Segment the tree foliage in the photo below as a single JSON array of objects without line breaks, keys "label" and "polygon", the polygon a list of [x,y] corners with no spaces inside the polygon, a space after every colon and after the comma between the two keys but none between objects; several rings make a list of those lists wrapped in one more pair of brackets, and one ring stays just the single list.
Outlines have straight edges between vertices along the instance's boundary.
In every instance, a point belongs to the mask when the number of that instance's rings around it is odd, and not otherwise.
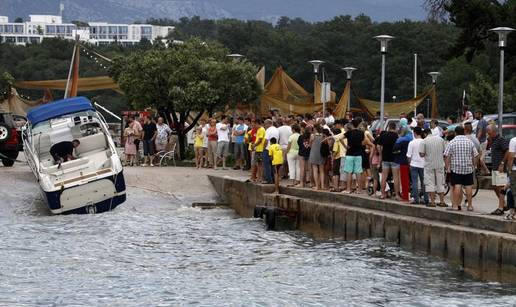
[{"label": "tree foliage", "polygon": [[[134,53],[126,57],[116,58],[110,72],[135,108],[153,107],[171,115],[174,126],[177,129],[181,146],[187,132],[192,129],[203,112],[212,113],[216,111],[224,111],[226,106],[235,107],[237,103],[248,104],[254,101],[260,93],[256,78],[258,68],[247,61],[235,61],[227,58],[228,50],[217,43],[206,43],[196,38],[179,45],[172,45],[166,49],[158,48]],[[189,126],[185,128],[184,123],[189,116],[193,116],[195,121]]]},{"label": "tree foliage", "polygon": [[[442,71],[438,83],[439,109],[443,117],[456,112],[461,100],[463,90],[469,91],[470,85],[475,83],[477,71],[492,85],[498,84],[498,50],[496,45],[497,35],[486,31],[493,26],[516,26],[515,0],[504,1],[484,0],[428,0],[426,4],[433,4],[445,12],[446,22],[422,21],[375,22],[366,16],[338,16],[328,21],[312,23],[298,18],[281,17],[275,25],[262,21],[228,19],[216,20],[207,20],[196,17],[178,20],[156,19],[147,21],[154,24],[175,26],[175,30],[170,38],[186,40],[196,37],[205,42],[215,41],[227,48],[227,52],[244,54],[248,62],[260,66],[265,65],[268,79],[279,64],[308,91],[313,91],[313,75],[309,60],[318,59],[326,61],[325,69],[325,79],[332,83],[332,89],[341,95],[346,79],[341,67],[354,66],[360,69],[353,74],[353,85],[356,92],[363,97],[379,100],[381,59],[379,51],[379,43],[372,37],[379,34],[389,34],[396,37],[390,44],[387,56],[386,97],[397,96],[399,101],[413,97],[413,54],[418,52],[418,88],[420,93],[430,85],[429,71]],[[42,80],[66,78],[73,46],[71,42],[58,39],[46,39],[42,43],[24,47],[0,44],[0,71],[8,71],[18,80]],[[93,47],[99,52],[111,58],[125,57],[137,60],[135,54],[158,53],[166,48],[165,43],[144,41],[134,46],[126,47],[116,44]],[[172,88],[166,95],[183,102],[180,106],[187,105],[188,97],[185,93],[202,92],[209,98],[211,87],[202,82],[192,84],[187,92],[188,85],[179,76],[175,81],[182,85]],[[510,97],[516,92],[511,72],[516,69],[516,34],[511,34],[506,52],[507,80],[505,90]],[[130,107],[128,102],[136,100],[104,91],[84,94],[98,99],[116,112]],[[107,72],[83,54],[81,61],[81,76],[104,76]],[[205,64],[202,71],[222,69]],[[156,103],[140,96],[141,103]],[[25,95],[39,96],[31,91],[23,91]],[[195,101],[196,105],[209,103]],[[55,93],[56,99],[63,93]]]},{"label": "tree foliage", "polygon": [[3,99],[8,98],[11,92],[11,88],[14,83],[14,79],[12,75],[8,72],[5,71],[3,72],[0,71],[0,97]]},{"label": "tree foliage", "polygon": [[380,23],[374,22],[367,16],[361,15],[354,18],[350,16],[338,16],[329,21],[312,23],[300,19],[280,18],[276,25],[260,21],[244,21],[232,19],[213,20],[203,20],[197,17],[182,19],[178,22],[162,19],[158,24],[175,26],[178,34],[177,38],[199,37],[220,42],[232,52],[244,54],[250,62],[266,66],[268,79],[272,74],[275,68],[280,65],[297,81],[309,91],[313,91],[313,72],[309,60],[317,59],[325,61],[325,80],[332,82],[332,89],[341,95],[346,79],[341,67],[354,66],[359,69],[353,76],[354,88],[359,95],[369,98],[379,100],[381,59],[379,51],[379,44],[373,37],[380,34],[389,34],[396,37],[390,45],[387,63],[386,97],[396,96],[400,99],[408,99],[413,97],[413,53],[419,53],[418,87],[420,92],[431,82],[426,72],[438,70],[446,64],[449,49],[453,46],[458,32],[452,25],[443,23],[412,21],[407,20],[390,23],[386,22]]}]

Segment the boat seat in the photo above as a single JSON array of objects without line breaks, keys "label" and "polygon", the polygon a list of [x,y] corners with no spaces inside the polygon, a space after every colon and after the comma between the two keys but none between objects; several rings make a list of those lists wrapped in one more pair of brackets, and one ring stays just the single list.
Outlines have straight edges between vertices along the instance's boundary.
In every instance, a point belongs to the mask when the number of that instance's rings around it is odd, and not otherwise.
[{"label": "boat seat", "polygon": [[54,130],[50,133],[50,137],[52,144],[56,144],[65,141],[72,141],[73,139],[72,131],[71,131],[70,127],[66,127]]},{"label": "boat seat", "polygon": [[82,157],[87,156],[90,154],[101,152],[107,150],[107,144],[106,140],[105,135],[101,133],[96,133],[98,134],[90,135],[85,137],[79,138],[80,144],[75,150],[77,157]]},{"label": "boat seat", "polygon": [[34,148],[36,152],[39,156],[40,161],[43,162],[48,160],[49,161],[53,161],[53,160],[50,154],[50,149],[53,145],[51,141],[50,136],[49,134],[37,134],[33,136],[34,144]]},{"label": "boat seat", "polygon": [[69,169],[78,167],[82,165],[87,166],[88,162],[90,161],[86,158],[81,158],[69,161],[63,163],[62,162],[60,168],[58,164],[50,165],[42,165],[41,170],[42,173],[49,174],[54,173],[58,171],[65,171]]}]

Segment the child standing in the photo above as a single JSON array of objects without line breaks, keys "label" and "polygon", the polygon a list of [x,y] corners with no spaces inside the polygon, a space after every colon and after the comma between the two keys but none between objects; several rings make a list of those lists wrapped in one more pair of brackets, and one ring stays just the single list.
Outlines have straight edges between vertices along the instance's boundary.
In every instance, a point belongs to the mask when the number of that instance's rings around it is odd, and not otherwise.
[{"label": "child standing", "polygon": [[194,142],[194,146],[195,156],[196,166],[198,169],[203,165],[204,153],[203,147],[204,145],[204,140],[203,129],[202,127],[198,127],[195,132]]},{"label": "child standing", "polygon": [[378,196],[377,194],[379,190],[380,178],[379,173],[380,175],[380,155],[378,150],[376,146],[376,144],[374,144],[374,145],[371,152],[371,174],[373,182],[372,189],[372,195],[374,196]]},{"label": "child standing", "polygon": [[274,177],[275,189],[275,193],[279,193],[279,187],[280,173],[279,171],[284,162],[283,155],[283,151],[281,147],[277,142],[276,138],[272,137],[270,140],[269,153],[270,158],[271,156],[272,164],[275,170]]}]

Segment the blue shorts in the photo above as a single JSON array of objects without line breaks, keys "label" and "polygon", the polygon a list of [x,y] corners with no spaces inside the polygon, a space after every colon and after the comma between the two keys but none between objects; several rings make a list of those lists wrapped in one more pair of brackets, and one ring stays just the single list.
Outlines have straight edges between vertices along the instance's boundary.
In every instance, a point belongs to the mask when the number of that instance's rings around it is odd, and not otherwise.
[{"label": "blue shorts", "polygon": [[363,172],[362,165],[362,156],[346,156],[345,159],[345,164],[344,171],[347,173],[359,174]]},{"label": "blue shorts", "polygon": [[383,161],[382,164],[382,169],[399,169],[400,165],[397,163],[393,162]]},{"label": "blue shorts", "polygon": [[144,156],[150,156],[155,154],[154,145],[154,141],[150,140],[143,140],[143,146]]}]

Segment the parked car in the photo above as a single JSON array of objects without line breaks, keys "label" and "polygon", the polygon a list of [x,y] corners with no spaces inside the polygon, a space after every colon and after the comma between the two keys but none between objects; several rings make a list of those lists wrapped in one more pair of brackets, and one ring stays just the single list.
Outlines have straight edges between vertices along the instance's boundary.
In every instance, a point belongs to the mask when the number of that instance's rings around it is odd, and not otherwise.
[{"label": "parked car", "polygon": [[[370,127],[370,131],[372,132],[375,137],[382,131],[386,130],[390,122],[395,122],[397,127],[399,128],[399,123],[400,119],[398,118],[388,118],[384,120],[383,125],[384,126],[380,127],[380,122],[378,119],[374,121],[373,122]],[[446,121],[442,120],[438,120],[438,123],[440,127],[444,130],[444,128],[448,127],[449,125]],[[425,123],[429,124],[431,120],[432,119],[425,119]]]},{"label": "parked car", "polygon": [[[502,123],[505,128],[505,125],[516,125],[516,112],[512,112],[514,113],[504,113]],[[484,118],[487,122],[494,121],[497,125],[498,123],[498,114],[488,114],[490,115],[485,115]]]},{"label": "parked car", "polygon": [[15,122],[11,113],[0,111],[0,158],[4,166],[9,167],[13,166],[15,161],[18,157],[20,140],[20,134],[17,129]]},{"label": "parked car", "polygon": [[[516,112],[512,112],[514,113],[504,113],[503,116],[503,125],[516,125]],[[489,114],[484,116],[484,118],[488,123],[492,121],[496,124],[498,124],[498,114]],[[474,131],[476,131],[478,123],[478,119],[477,121],[476,119],[472,121],[472,126]]]},{"label": "parked car", "polygon": [[27,123],[27,118],[23,116],[19,115],[14,115],[15,114],[12,115],[15,126],[18,133],[18,139],[19,143],[18,148],[19,151],[23,151],[22,131],[22,127]]}]

